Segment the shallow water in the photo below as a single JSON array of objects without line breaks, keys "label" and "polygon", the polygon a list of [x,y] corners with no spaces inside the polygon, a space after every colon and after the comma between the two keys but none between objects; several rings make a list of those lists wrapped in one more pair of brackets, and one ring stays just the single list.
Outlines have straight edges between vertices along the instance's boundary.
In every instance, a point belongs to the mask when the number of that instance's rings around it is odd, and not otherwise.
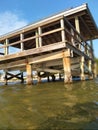
[{"label": "shallow water", "polygon": [[35,85],[30,86],[18,84],[11,85],[5,86],[0,86],[0,129],[32,129],[36,130],[40,129],[45,130],[56,130],[54,129],[65,130],[71,129],[74,130],[87,130],[91,129],[94,130],[98,130],[98,80],[92,81],[76,82],[72,84],[63,85],[65,84],[62,82],[57,82],[43,83]]}]

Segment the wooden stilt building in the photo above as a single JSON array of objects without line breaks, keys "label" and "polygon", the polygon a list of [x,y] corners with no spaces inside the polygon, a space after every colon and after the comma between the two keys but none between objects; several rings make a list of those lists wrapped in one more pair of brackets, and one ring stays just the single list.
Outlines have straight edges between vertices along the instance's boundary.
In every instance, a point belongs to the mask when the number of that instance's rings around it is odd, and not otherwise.
[{"label": "wooden stilt building", "polygon": [[[37,71],[39,79],[42,77],[41,72],[48,77],[48,81],[49,79],[49,75],[51,75],[54,81],[54,78],[55,80],[54,74],[58,73],[64,75],[64,81],[65,83],[69,83],[73,81],[73,76],[79,76],[83,81],[87,77],[90,79],[96,77],[95,64],[94,57],[93,42],[92,40],[98,38],[98,29],[92,16],[89,9],[87,4],[85,4],[81,5],[81,6],[67,10],[55,15],[42,20],[24,27],[20,29],[2,36],[0,38],[0,49],[2,50],[0,54],[0,70],[4,70],[5,76],[5,85],[11,78],[15,77],[19,79],[23,82],[23,72],[25,72],[26,70],[27,76],[27,84],[33,84],[32,71]],[[19,70],[22,72],[20,73],[15,75],[10,72],[14,70]],[[10,52],[14,49],[11,48],[14,48],[15,52]]]}]

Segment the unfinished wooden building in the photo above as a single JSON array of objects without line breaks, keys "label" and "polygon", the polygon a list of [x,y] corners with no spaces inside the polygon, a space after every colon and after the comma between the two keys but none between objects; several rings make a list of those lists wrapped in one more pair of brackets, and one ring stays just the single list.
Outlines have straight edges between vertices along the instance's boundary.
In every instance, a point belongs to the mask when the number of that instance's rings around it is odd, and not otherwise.
[{"label": "unfinished wooden building", "polygon": [[[79,76],[81,80],[85,80],[87,77],[91,79],[92,78],[96,77],[95,66],[94,56],[93,43],[92,39],[97,39],[98,37],[98,29],[92,16],[89,9],[87,4],[85,4],[81,5],[81,6],[67,10],[55,15],[42,20],[15,31],[11,33],[9,33],[0,37],[0,70],[4,70],[5,76],[5,82],[7,85],[7,81],[14,77],[18,78],[19,79],[23,82],[23,72],[27,72],[27,84],[33,84],[32,71],[36,71],[38,72],[38,76],[41,77],[41,72],[42,72],[48,77],[50,76],[54,77],[54,74],[59,73],[59,75],[63,74],[65,83],[72,82],[74,76]],[[15,75],[11,72],[14,70],[20,70],[20,73]]]}]

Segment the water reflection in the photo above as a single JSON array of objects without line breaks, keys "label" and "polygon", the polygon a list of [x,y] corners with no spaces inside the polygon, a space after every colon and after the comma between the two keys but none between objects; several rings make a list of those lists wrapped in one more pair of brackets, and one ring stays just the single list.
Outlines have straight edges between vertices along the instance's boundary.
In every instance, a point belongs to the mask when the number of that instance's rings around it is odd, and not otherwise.
[{"label": "water reflection", "polygon": [[65,129],[63,130],[71,129],[75,130],[76,129],[85,129],[83,130],[92,129],[97,129],[98,127],[98,88],[95,82],[93,81],[86,81],[84,82],[76,82],[72,84],[66,84],[66,85],[62,82],[49,83],[45,83],[34,85],[29,86],[25,85],[17,85],[1,86],[0,89],[0,129],[32,129],[36,130],[41,129],[45,130],[50,129]]}]

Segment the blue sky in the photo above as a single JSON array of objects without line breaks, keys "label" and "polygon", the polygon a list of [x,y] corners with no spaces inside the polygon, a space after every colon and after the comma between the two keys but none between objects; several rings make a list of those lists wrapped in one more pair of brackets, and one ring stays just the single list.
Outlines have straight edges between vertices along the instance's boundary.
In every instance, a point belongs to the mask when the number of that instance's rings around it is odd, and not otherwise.
[{"label": "blue sky", "polygon": [[[10,31],[14,30],[31,23],[46,17],[51,16],[51,15],[67,9],[73,7],[79,6],[84,3],[88,3],[89,8],[98,27],[98,2],[95,1],[97,0],[1,0],[0,3],[0,35],[4,34]],[[98,39],[96,40],[94,40],[94,45],[95,55],[98,59]]]}]

